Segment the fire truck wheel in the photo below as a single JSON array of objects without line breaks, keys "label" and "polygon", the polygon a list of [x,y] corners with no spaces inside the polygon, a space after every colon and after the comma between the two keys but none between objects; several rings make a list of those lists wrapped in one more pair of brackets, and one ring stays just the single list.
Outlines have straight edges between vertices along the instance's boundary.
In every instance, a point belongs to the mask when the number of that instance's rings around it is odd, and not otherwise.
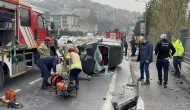
[{"label": "fire truck wheel", "polygon": [[4,82],[4,72],[2,67],[0,65],[0,90],[3,86]]},{"label": "fire truck wheel", "polygon": [[54,52],[51,50],[50,49],[50,54],[51,56],[55,56]]}]

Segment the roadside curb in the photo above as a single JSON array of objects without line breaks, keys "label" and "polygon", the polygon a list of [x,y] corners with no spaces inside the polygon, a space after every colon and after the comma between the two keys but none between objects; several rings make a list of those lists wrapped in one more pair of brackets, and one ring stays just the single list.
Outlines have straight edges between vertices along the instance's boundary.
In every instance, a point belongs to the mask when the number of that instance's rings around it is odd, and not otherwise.
[{"label": "roadside curb", "polygon": [[140,92],[140,83],[139,83],[137,74],[135,74],[135,73],[132,69],[132,62],[131,64],[132,59],[128,56],[129,64],[131,75],[133,82],[132,82],[135,86],[137,90],[136,96],[138,97],[137,101],[136,110],[145,110],[145,105],[143,100],[141,96],[139,90]]}]

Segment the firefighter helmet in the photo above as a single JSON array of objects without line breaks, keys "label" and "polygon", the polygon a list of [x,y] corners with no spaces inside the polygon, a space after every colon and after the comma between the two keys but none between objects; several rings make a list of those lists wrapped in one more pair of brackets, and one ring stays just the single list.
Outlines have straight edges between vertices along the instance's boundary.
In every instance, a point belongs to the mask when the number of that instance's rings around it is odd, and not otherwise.
[{"label": "firefighter helmet", "polygon": [[46,38],[43,40],[47,41],[51,41],[52,40],[48,37],[44,37]]},{"label": "firefighter helmet", "polygon": [[71,47],[69,48],[69,52],[75,52],[75,48]]}]

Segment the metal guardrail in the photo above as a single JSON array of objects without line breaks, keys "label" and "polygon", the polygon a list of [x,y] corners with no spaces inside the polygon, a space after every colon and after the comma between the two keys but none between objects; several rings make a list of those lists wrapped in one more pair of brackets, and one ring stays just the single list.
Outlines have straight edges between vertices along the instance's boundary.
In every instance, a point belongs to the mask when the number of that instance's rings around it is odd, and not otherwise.
[{"label": "metal guardrail", "polygon": [[184,40],[184,52],[183,61],[189,64],[190,64],[190,37],[185,37]]}]

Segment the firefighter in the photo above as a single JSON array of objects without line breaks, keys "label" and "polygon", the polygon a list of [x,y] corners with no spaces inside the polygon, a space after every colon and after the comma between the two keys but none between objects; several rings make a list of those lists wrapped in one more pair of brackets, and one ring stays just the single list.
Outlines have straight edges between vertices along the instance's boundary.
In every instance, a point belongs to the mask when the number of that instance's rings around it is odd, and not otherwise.
[{"label": "firefighter", "polygon": [[37,49],[37,50],[40,54],[40,58],[44,58],[45,57],[50,56],[50,52],[49,41],[52,40],[48,37],[46,37],[44,42],[40,44],[40,45]]},{"label": "firefighter", "polygon": [[61,58],[57,58],[53,56],[47,56],[49,57],[45,57],[40,59],[36,62],[37,67],[42,71],[42,75],[43,79],[41,89],[46,90],[49,88],[47,87],[52,85],[48,83],[48,79],[51,75],[51,72],[50,74],[52,67],[53,69],[54,74],[58,74],[56,71],[56,65],[61,63],[62,61],[62,59]]},{"label": "firefighter", "polygon": [[174,77],[175,76],[176,78],[180,78],[180,74],[181,64],[181,59],[184,52],[184,48],[182,42],[177,38],[179,37],[173,36],[172,39],[172,43],[176,51],[176,52],[173,56],[173,63],[175,71]]},{"label": "firefighter", "polygon": [[71,47],[70,49],[69,47],[69,51],[70,55],[69,53],[70,57],[70,69],[69,67],[70,71],[69,80],[71,81],[75,81],[77,86],[77,90],[79,86],[79,80],[78,76],[79,74],[82,70],[82,66],[79,54],[77,52],[76,54],[75,48]]},{"label": "firefighter", "polygon": [[79,52],[78,47],[77,49],[77,45],[76,47],[75,45],[71,43],[68,43],[59,48],[59,53],[63,56],[64,60],[62,70],[62,77],[65,77],[65,75],[67,72],[67,65],[70,65],[68,64],[67,63],[68,59],[70,59],[70,57],[68,53],[69,53],[69,48],[73,47],[74,48],[76,53],[78,54]]},{"label": "firefighter", "polygon": [[156,63],[158,74],[158,80],[159,78],[158,84],[161,85],[162,85],[162,67],[164,71],[164,88],[167,88],[168,80],[169,63],[170,53],[170,51],[172,56],[173,56],[175,52],[176,52],[174,47],[167,39],[167,38],[166,34],[162,34],[160,37],[161,41],[158,42],[155,49],[155,53],[157,56],[157,63]]}]

